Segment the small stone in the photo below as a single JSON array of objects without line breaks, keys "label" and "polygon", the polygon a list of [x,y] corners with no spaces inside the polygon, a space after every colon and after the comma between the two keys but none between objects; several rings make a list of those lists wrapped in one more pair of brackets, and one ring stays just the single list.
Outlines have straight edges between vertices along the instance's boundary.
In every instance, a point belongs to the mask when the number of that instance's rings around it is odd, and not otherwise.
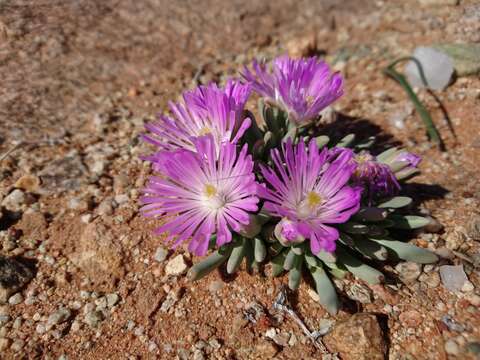
[{"label": "small stone", "polygon": [[112,215],[113,213],[113,204],[112,199],[108,198],[104,200],[103,200],[98,207],[97,211],[100,216],[108,215]]},{"label": "small stone", "polygon": [[348,297],[353,300],[359,302],[363,304],[370,304],[372,301],[372,296],[370,290],[366,287],[360,284],[356,283],[349,287],[346,292]]},{"label": "small stone", "polygon": [[422,274],[419,279],[419,280],[423,282],[430,288],[435,288],[439,286],[441,281],[440,278],[439,274],[436,272],[432,272],[428,274]]},{"label": "small stone", "polygon": [[211,338],[208,342],[209,346],[215,350],[219,350],[221,347],[221,345],[219,341],[215,338]]},{"label": "small stone", "polygon": [[418,326],[422,323],[423,320],[421,315],[418,311],[414,310],[411,310],[403,312],[399,315],[399,319],[401,323],[405,326],[410,328],[414,328]]},{"label": "small stone", "polygon": [[4,315],[0,315],[0,327],[1,327],[7,323],[11,320],[11,316],[7,314],[2,314]]},{"label": "small stone", "polygon": [[26,198],[25,194],[22,190],[16,189],[15,189],[3,199],[2,204],[2,206],[11,211],[16,212],[20,211],[22,206],[26,203]]},{"label": "small stone", "polygon": [[0,304],[6,303],[9,297],[16,292],[25,286],[33,277],[33,272],[26,266],[22,263],[12,258],[8,258],[0,255]]},{"label": "small stone", "polygon": [[107,301],[106,297],[103,296],[95,300],[95,304],[97,308],[97,310],[102,310],[106,308],[107,306]]},{"label": "small stone", "polygon": [[153,341],[149,341],[148,347],[148,351],[151,352],[156,352],[154,351],[158,350],[158,345]]},{"label": "small stone", "polygon": [[85,300],[90,298],[91,293],[88,291],[81,290],[79,294],[81,299]]},{"label": "small stone", "polygon": [[358,360],[362,359],[367,360],[381,360],[385,359],[387,349],[382,330],[375,315],[367,313],[357,313],[349,318],[348,320],[337,323],[331,332],[323,337],[324,343],[331,352],[338,352],[341,358],[345,360]]},{"label": "small stone", "polygon": [[476,241],[480,241],[480,215],[474,215],[469,221],[469,222],[467,226],[467,235],[472,239]]},{"label": "small stone", "polygon": [[260,340],[255,347],[255,354],[261,359],[270,359],[274,358],[278,351],[277,347],[270,341],[266,340]]},{"label": "small stone", "polygon": [[444,347],[447,354],[452,355],[458,355],[460,351],[460,349],[457,343],[452,339],[450,339],[446,341]]},{"label": "small stone", "polygon": [[[452,43],[450,44],[440,44],[433,46],[436,48],[446,53],[452,58],[456,72],[457,77],[475,75],[480,73],[480,44],[476,43]],[[450,0],[451,2],[456,1],[454,0]],[[468,10],[465,11],[468,13]]]},{"label": "small stone", "polygon": [[113,294],[108,294],[106,297],[107,303],[107,307],[111,308],[119,302],[120,298],[118,294],[112,293]]},{"label": "small stone", "polygon": [[463,265],[444,265],[440,267],[440,276],[443,284],[449,291],[456,292],[461,290],[464,285],[468,280],[463,268]]},{"label": "small stone", "polygon": [[445,315],[443,316],[442,317],[442,321],[448,328],[451,331],[460,332],[458,333],[465,331],[465,326],[464,326],[461,324],[460,324],[449,315]]},{"label": "small stone", "polygon": [[224,284],[223,282],[218,280],[211,281],[208,288],[211,293],[216,293],[220,291],[224,286]]},{"label": "small stone", "polygon": [[197,349],[196,351],[195,349],[193,356],[193,360],[205,360],[205,357],[202,351]]},{"label": "small stone", "polygon": [[460,0],[419,0],[420,4],[426,6],[453,6],[458,5],[459,1]]},{"label": "small stone", "polygon": [[8,303],[11,305],[17,305],[23,302],[24,299],[22,294],[21,293],[17,293],[13,295],[8,299]]},{"label": "small stone", "polygon": [[[420,62],[423,70],[428,88],[435,90],[443,90],[449,83],[454,70],[452,59],[446,54],[440,51],[430,47],[422,47],[424,46],[415,48],[412,56]],[[415,87],[424,88],[425,86],[423,82],[418,68],[416,62],[410,60],[405,67],[405,73],[410,84]]]},{"label": "small stone", "polygon": [[61,307],[55,312],[50,315],[47,320],[47,327],[51,327],[55,325],[60,324],[66,321],[70,318],[72,314],[71,310],[67,308]]},{"label": "small stone", "polygon": [[290,338],[290,334],[286,333],[278,333],[273,337],[273,341],[278,345],[282,347],[284,347],[288,346]]},{"label": "small stone", "polygon": [[154,260],[160,263],[164,261],[167,258],[168,254],[168,250],[162,247],[158,247],[156,250],[154,257]]},{"label": "small stone", "polygon": [[[471,342],[466,345],[466,349],[468,352],[478,356],[480,353],[480,342]],[[1,345],[0,348],[1,350]]]},{"label": "small stone", "polygon": [[421,265],[413,262],[403,262],[398,264],[395,268],[399,275],[402,281],[408,284],[413,282],[418,278],[421,273]]},{"label": "small stone", "polygon": [[78,321],[73,321],[71,327],[71,331],[76,332],[80,330],[81,328],[81,323]]},{"label": "small stone", "polygon": [[129,201],[129,196],[126,194],[119,194],[121,195],[116,195],[114,198],[115,202],[119,205],[126,203]]},{"label": "small stone", "polygon": [[45,324],[41,323],[39,323],[38,325],[37,323],[36,329],[35,327],[37,333],[40,334],[44,334],[47,330]]},{"label": "small stone", "polygon": [[463,285],[461,289],[462,292],[472,292],[474,290],[474,286],[470,281],[466,281]]},{"label": "small stone", "polygon": [[456,229],[448,234],[445,239],[445,244],[447,248],[451,250],[455,250],[459,249],[462,244],[467,240],[467,237],[464,231],[460,228],[456,228]]},{"label": "small stone", "polygon": [[424,231],[428,233],[441,233],[439,232],[443,231],[444,227],[438,220],[432,217],[426,217],[429,219],[429,223],[425,226],[423,228]]},{"label": "small stone", "polygon": [[16,339],[12,344],[10,348],[14,351],[17,352],[21,351],[24,347],[25,343],[25,341],[21,339]]},{"label": "small stone", "polygon": [[8,349],[10,347],[11,341],[10,339],[6,338],[0,338],[0,351],[4,351]]},{"label": "small stone", "polygon": [[168,262],[166,266],[165,271],[167,275],[177,276],[183,274],[187,271],[187,265],[185,262],[183,255],[178,255]]},{"label": "small stone", "polygon": [[84,322],[91,327],[97,327],[99,324],[104,318],[103,313],[100,311],[91,311],[87,313],[84,318]]},{"label": "small stone", "polygon": [[307,291],[307,293],[313,301],[318,302],[320,301],[319,295],[316,292],[316,291],[311,288],[310,287]]}]

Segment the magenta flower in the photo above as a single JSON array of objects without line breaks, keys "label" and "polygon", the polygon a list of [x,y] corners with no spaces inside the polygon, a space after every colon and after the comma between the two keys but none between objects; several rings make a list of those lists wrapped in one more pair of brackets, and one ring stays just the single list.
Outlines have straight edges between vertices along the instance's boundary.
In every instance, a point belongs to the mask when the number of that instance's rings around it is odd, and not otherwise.
[{"label": "magenta flower", "polygon": [[391,168],[386,164],[377,161],[376,157],[371,154],[367,151],[362,151],[354,157],[356,168],[352,177],[352,182],[357,185],[365,188],[365,193],[371,202],[374,197],[379,197],[395,195],[400,190],[400,186]]},{"label": "magenta flower", "polygon": [[332,72],[326,63],[314,57],[295,60],[285,56],[274,59],[272,73],[268,71],[265,64],[260,64],[254,60],[253,65],[254,74],[246,67],[242,76],[251,84],[254,91],[265,97],[288,113],[289,119],[298,125],[303,125],[318,117],[321,111],[343,95],[343,80],[340,74]]},{"label": "magenta flower", "polygon": [[141,200],[143,206],[141,210],[145,215],[159,217],[166,215],[170,217],[163,225],[156,229],[157,234],[169,232],[168,242],[176,236],[173,248],[190,238],[189,250],[197,255],[205,255],[211,236],[216,233],[216,245],[221,246],[232,241],[232,230],[238,232],[249,223],[249,212],[256,212],[258,200],[256,193],[257,186],[253,172],[253,163],[251,155],[247,155],[247,146],[245,145],[237,156],[236,145],[229,142],[223,143],[218,151],[212,134],[192,140],[196,151],[180,150],[170,152],[160,152],[156,154],[163,177],[151,177]]},{"label": "magenta flower", "polygon": [[[229,81],[223,90],[213,83],[207,86],[200,86],[194,90],[185,92],[183,96],[183,103],[169,103],[172,116],[160,115],[157,122],[150,123],[145,126],[150,133],[142,136],[146,141],[155,145],[161,150],[170,151],[180,149],[196,150],[192,138],[209,134],[213,135],[218,151],[222,144],[229,142],[235,143],[239,140],[251,123],[250,119],[244,117],[243,110],[250,93],[250,87],[239,82]],[[145,159],[151,160],[152,156]]]},{"label": "magenta flower", "polygon": [[295,147],[289,139],[283,146],[281,152],[277,149],[272,150],[271,155],[274,164],[273,168],[261,166],[261,171],[266,181],[267,185],[260,186],[259,196],[265,200],[264,208],[274,216],[283,218],[276,230],[276,234],[280,234],[280,242],[296,243],[309,238],[311,251],[316,254],[322,250],[331,252],[335,250],[335,242],[339,236],[338,231],[327,224],[345,223],[360,207],[361,189],[352,187],[347,184],[355,168],[352,162],[352,153],[347,151],[338,153],[332,162],[328,161],[329,151],[325,148],[320,152],[314,140],[309,141],[308,150],[302,140]]}]

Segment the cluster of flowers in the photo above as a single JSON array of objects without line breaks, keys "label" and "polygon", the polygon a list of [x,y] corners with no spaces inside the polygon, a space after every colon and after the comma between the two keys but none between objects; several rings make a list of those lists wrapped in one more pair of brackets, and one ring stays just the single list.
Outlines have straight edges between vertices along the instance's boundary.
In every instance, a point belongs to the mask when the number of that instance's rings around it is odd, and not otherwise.
[{"label": "cluster of flowers", "polygon": [[[169,104],[171,115],[159,116],[158,121],[147,125],[148,133],[142,137],[158,149],[155,153],[144,158],[152,163],[156,174],[150,178],[141,198],[142,212],[148,216],[162,217],[163,225],[156,229],[156,234],[168,233],[167,241],[174,248],[187,241],[189,250],[199,256],[205,255],[209,248],[225,246],[238,238],[247,239],[257,237],[265,223],[272,224],[274,238],[284,247],[302,243],[309,244],[310,253],[334,252],[339,238],[338,225],[346,222],[364,206],[368,206],[376,199],[394,195],[401,189],[398,180],[416,172],[420,157],[405,151],[394,149],[383,154],[381,160],[365,150],[357,153],[347,147],[323,147],[307,129],[315,125],[323,110],[343,95],[343,78],[337,73],[333,73],[327,64],[315,57],[295,60],[284,56],[274,60],[270,69],[266,64],[254,62],[251,70],[245,67],[241,80],[229,80],[223,88],[214,83],[183,93],[183,101]],[[253,91],[260,96],[268,113],[275,109],[276,116],[258,123],[244,107]]]}]

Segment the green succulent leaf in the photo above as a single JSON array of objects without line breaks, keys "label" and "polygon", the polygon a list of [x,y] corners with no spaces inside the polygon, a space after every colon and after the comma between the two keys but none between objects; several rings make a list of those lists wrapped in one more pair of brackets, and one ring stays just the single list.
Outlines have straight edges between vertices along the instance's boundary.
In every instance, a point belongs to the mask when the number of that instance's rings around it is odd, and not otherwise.
[{"label": "green succulent leaf", "polygon": [[350,221],[341,225],[340,226],[340,227],[344,232],[354,234],[364,234],[368,233],[369,229],[367,225],[356,222]]},{"label": "green succulent leaf", "polygon": [[286,256],[286,251],[283,251],[280,253],[271,260],[272,268],[272,274],[275,278],[284,272],[284,264]]},{"label": "green succulent leaf", "polygon": [[322,267],[318,267],[310,266],[309,269],[315,284],[315,288],[317,293],[319,297],[320,302],[330,314],[334,315],[338,312],[339,306],[339,300],[335,289],[330,279],[325,271]]},{"label": "green succulent leaf", "polygon": [[377,242],[364,238],[355,241],[355,249],[365,256],[371,259],[380,260],[378,261],[383,261],[387,260],[388,256],[388,252],[386,248]]},{"label": "green succulent leaf", "polygon": [[294,248],[290,248],[287,253],[284,263],[284,270],[289,270],[293,268],[295,261],[297,255],[296,255],[294,250],[292,249]]},{"label": "green succulent leaf", "polygon": [[353,143],[355,139],[355,134],[349,134],[343,138],[337,143],[336,147],[350,147]]},{"label": "green succulent leaf", "polygon": [[376,207],[363,207],[354,215],[354,219],[363,222],[377,222],[382,221],[386,219],[388,215],[388,211],[385,209],[380,208]]},{"label": "green succulent leaf", "polygon": [[430,222],[429,219],[420,216],[410,215],[403,216],[399,215],[390,215],[389,219],[394,221],[394,228],[403,229],[415,229],[420,228],[425,226]]},{"label": "green succulent leaf", "polygon": [[247,243],[246,239],[242,238],[238,243],[239,244],[234,245],[231,253],[227,263],[227,273],[230,274],[234,273],[237,270],[246,254]]},{"label": "green succulent leaf", "polygon": [[387,208],[396,209],[405,207],[411,204],[412,203],[412,199],[410,197],[398,196],[385,201],[378,205],[379,208]]},{"label": "green succulent leaf", "polygon": [[298,289],[299,285],[301,281],[302,273],[303,260],[303,256],[300,256],[296,255],[292,269],[289,272],[288,281],[289,289],[294,290]]},{"label": "green succulent leaf", "polygon": [[256,237],[253,240],[254,257],[256,261],[260,263],[264,261],[266,256],[267,252],[265,244],[261,238]]},{"label": "green succulent leaf", "polygon": [[315,140],[318,147],[320,149],[327,145],[329,143],[330,139],[329,137],[325,135],[323,135],[316,137]]},{"label": "green succulent leaf", "polygon": [[377,284],[383,281],[384,275],[379,271],[365,264],[361,261],[352,255],[345,249],[341,246],[338,246],[336,251],[338,258],[339,262],[343,264],[349,272],[370,284]]},{"label": "green succulent leaf", "polygon": [[406,243],[400,241],[387,239],[376,239],[372,238],[371,240],[383,246],[391,251],[394,257],[408,261],[424,264],[433,263],[439,260],[438,259],[437,255],[426,249],[421,248],[416,246],[412,244]]},{"label": "green succulent leaf", "polygon": [[207,275],[221,265],[227,260],[229,256],[231,251],[231,247],[223,248],[219,250],[215,251],[211,254],[205,259],[194,265],[189,271],[188,276],[190,280],[195,281],[200,279]]}]

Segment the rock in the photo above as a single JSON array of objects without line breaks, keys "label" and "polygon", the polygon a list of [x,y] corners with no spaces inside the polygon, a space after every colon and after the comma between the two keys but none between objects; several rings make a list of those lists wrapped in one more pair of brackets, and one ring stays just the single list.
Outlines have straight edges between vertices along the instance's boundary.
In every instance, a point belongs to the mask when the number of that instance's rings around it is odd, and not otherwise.
[{"label": "rock", "polygon": [[21,177],[16,181],[14,186],[19,189],[29,192],[35,192],[39,189],[40,185],[40,178],[37,178],[39,177],[32,175],[28,174]]},{"label": "rock", "polygon": [[19,261],[12,258],[8,258],[0,255],[0,304],[6,303],[9,297],[13,294],[21,289],[30,282],[34,275],[32,270]]},{"label": "rock", "polygon": [[363,304],[368,304],[372,302],[370,290],[366,287],[360,284],[356,283],[349,287],[346,292],[348,297],[353,300],[359,302]]},{"label": "rock", "polygon": [[0,351],[4,351],[8,349],[10,347],[11,341],[10,339],[6,338],[0,338]]},{"label": "rock", "polygon": [[[416,47],[412,56],[419,61],[423,69],[428,88],[435,90],[443,90],[449,83],[454,70],[452,59],[446,54],[440,51],[430,47]],[[412,60],[407,63],[405,70],[405,75],[412,86],[421,88],[425,87],[421,77],[416,63]]]},{"label": "rock", "polygon": [[441,320],[448,328],[451,331],[459,332],[460,333],[466,330],[465,326],[459,323],[455,320],[449,315],[444,315]]},{"label": "rock", "polygon": [[91,311],[86,314],[85,313],[84,322],[85,323],[91,327],[97,327],[99,324],[104,318],[104,316],[102,312],[100,311],[98,311],[94,310],[96,311]]},{"label": "rock", "polygon": [[455,250],[459,249],[462,244],[467,240],[467,237],[464,231],[461,227],[456,227],[453,231],[448,234],[445,239],[445,244],[447,248],[451,250]]},{"label": "rock", "polygon": [[84,272],[98,289],[107,291],[113,288],[114,283],[126,273],[123,264],[123,253],[120,245],[111,229],[101,222],[101,218],[86,225],[78,240],[72,239],[75,250],[68,256],[70,261]]},{"label": "rock", "polygon": [[421,265],[413,262],[403,262],[398,264],[395,268],[399,275],[402,281],[407,284],[414,282],[417,279],[421,273]]},{"label": "rock", "polygon": [[77,190],[81,185],[85,184],[87,179],[86,175],[87,171],[82,159],[78,153],[73,152],[66,156],[63,156],[56,160],[48,162],[48,164],[39,174],[42,180],[42,188],[45,188],[47,191],[56,192],[68,190]]},{"label": "rock", "polygon": [[47,320],[47,328],[51,328],[55,325],[60,324],[66,321],[70,318],[72,314],[71,310],[67,308],[61,307],[55,312],[50,315]]},{"label": "rock", "polygon": [[26,201],[26,197],[24,192],[22,190],[16,189],[15,189],[4,198],[2,202],[2,206],[6,208],[8,210],[15,212],[21,211],[22,209],[22,205],[24,205]]},{"label": "rock", "polygon": [[480,44],[471,43],[463,44],[444,44],[434,45],[434,49],[435,48],[447,54],[452,58],[454,65],[455,71],[458,76],[466,76],[475,75],[480,73]]},{"label": "rock", "polygon": [[313,31],[309,33],[306,33],[303,37],[299,38],[295,38],[287,42],[286,47],[288,53],[290,57],[297,58],[303,57],[310,56],[317,50],[317,40],[316,35]]},{"label": "rock", "polygon": [[426,217],[429,219],[429,223],[425,226],[423,228],[424,231],[430,233],[440,233],[444,228],[444,227],[439,221],[432,217]]},{"label": "rock", "polygon": [[17,293],[13,295],[8,299],[8,303],[11,305],[17,305],[23,302],[24,299],[22,294],[21,293]]},{"label": "rock", "polygon": [[[466,349],[469,353],[473,353],[472,354],[477,356],[477,358],[479,354],[480,356],[480,342],[471,342],[467,344]],[[0,348],[1,350],[1,345]]]},{"label": "rock", "polygon": [[444,5],[454,6],[459,4],[459,0],[419,0],[420,4],[426,6],[446,6]]},{"label": "rock", "polygon": [[20,352],[24,347],[25,345],[25,341],[21,339],[16,339],[12,344],[10,348],[14,351],[16,352]]},{"label": "rock", "polygon": [[100,216],[111,215],[113,214],[113,199],[109,198],[108,198],[104,200],[103,200],[98,207],[97,211]]},{"label": "rock", "polygon": [[278,352],[278,348],[270,341],[263,339],[261,340],[259,340],[259,341],[255,347],[255,351],[254,352],[258,359],[271,359],[275,357],[275,356]]},{"label": "rock", "polygon": [[184,274],[187,270],[188,266],[185,262],[183,255],[179,254],[181,255],[178,255],[168,262],[165,268],[165,271],[167,275],[176,276]]},{"label": "rock", "polygon": [[195,349],[193,356],[193,360],[205,360],[205,357],[202,351],[197,349],[196,351]]},{"label": "rock", "polygon": [[472,239],[476,241],[480,241],[480,215],[474,215],[469,221],[467,227],[467,235]]},{"label": "rock", "polygon": [[356,313],[347,320],[342,322],[337,323],[331,332],[324,336],[323,340],[328,349],[332,352],[338,352],[340,356],[343,360],[383,360],[386,356],[386,346],[383,333],[375,315],[367,313]]},{"label": "rock", "polygon": [[446,341],[444,347],[447,354],[452,355],[457,355],[460,353],[460,349],[457,343],[452,339],[450,339]]},{"label": "rock", "polygon": [[208,288],[211,293],[216,293],[220,291],[224,286],[224,284],[223,282],[218,280],[215,280],[211,282],[210,283],[208,287]]},{"label": "rock", "polygon": [[112,307],[118,303],[120,299],[119,295],[114,293],[106,295],[107,305],[108,308]]},{"label": "rock", "polygon": [[464,285],[468,280],[463,268],[463,265],[444,265],[440,267],[440,276],[443,284],[449,291],[456,292],[461,290]]},{"label": "rock", "polygon": [[400,322],[405,326],[411,328],[415,328],[421,324],[423,320],[421,315],[418,311],[414,310],[408,310],[410,311],[405,311],[400,314],[399,317]]},{"label": "rock", "polygon": [[158,247],[154,255],[154,260],[161,263],[162,262],[167,258],[168,254],[168,250],[162,247]]}]

